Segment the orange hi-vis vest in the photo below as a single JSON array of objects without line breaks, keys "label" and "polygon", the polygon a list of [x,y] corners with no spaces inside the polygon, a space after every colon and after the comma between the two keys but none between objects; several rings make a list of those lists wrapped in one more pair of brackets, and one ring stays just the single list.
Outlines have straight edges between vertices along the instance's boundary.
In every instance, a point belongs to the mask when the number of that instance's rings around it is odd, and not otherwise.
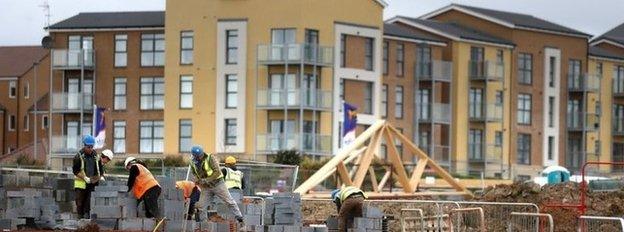
[{"label": "orange hi-vis vest", "polygon": [[139,170],[139,175],[136,177],[133,188],[133,192],[135,196],[137,199],[141,199],[143,195],[144,195],[146,191],[155,186],[159,186],[158,182],[157,181],[148,169],[142,165],[138,164],[133,164],[133,166],[137,166]]},{"label": "orange hi-vis vest", "polygon": [[[196,185],[194,182],[190,181],[177,181],[176,183],[176,187],[183,190],[184,198],[190,198],[190,197],[192,193],[193,189],[195,189]],[[199,188],[198,189],[199,191]]]}]

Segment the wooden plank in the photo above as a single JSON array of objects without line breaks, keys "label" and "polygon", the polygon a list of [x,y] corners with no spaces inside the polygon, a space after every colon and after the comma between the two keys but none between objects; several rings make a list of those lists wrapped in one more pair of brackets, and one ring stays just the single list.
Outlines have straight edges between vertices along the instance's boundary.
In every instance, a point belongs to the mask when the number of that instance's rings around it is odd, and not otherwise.
[{"label": "wooden plank", "polygon": [[[366,148],[364,147],[362,148],[361,148],[352,152],[343,162],[343,164],[347,164],[360,155]],[[323,180],[325,180],[336,172],[336,168],[333,168],[323,176],[322,177]]]},{"label": "wooden plank", "polygon": [[419,183],[421,179],[428,162],[428,158],[426,159],[419,159],[417,164],[413,171],[410,181],[410,183],[413,187],[414,185],[415,190],[418,190]]},{"label": "wooden plank", "polygon": [[392,174],[393,173],[389,170],[388,169],[382,178],[379,183],[379,187],[378,188],[382,191],[385,186],[387,182]]},{"label": "wooden plank", "polygon": [[[379,193],[375,192],[365,192],[369,200],[372,199],[393,199],[408,198],[412,198],[422,196],[460,196],[469,197],[469,193],[452,191],[445,192],[441,192],[428,191],[424,192],[419,192],[411,193],[397,192],[389,193],[383,192]],[[329,199],[330,197],[329,193],[314,193],[308,194],[302,196],[303,200],[308,199]]]},{"label": "wooden plank", "polygon": [[369,171],[369,177],[371,180],[372,187],[374,192],[379,192],[378,184],[376,174],[375,176],[375,172],[373,168],[374,167],[369,167],[368,173]]},{"label": "wooden plank", "polygon": [[346,167],[344,163],[342,162],[340,162],[336,167],[336,169],[338,172],[340,178],[344,185],[351,186],[353,185],[353,183],[350,178]]},{"label": "wooden plank", "polygon": [[364,180],[369,167],[374,157],[373,154],[378,150],[380,145],[383,128],[380,130],[374,135],[369,143],[368,147],[361,159],[353,180],[353,185],[360,188]]},{"label": "wooden plank", "polygon": [[385,139],[388,150],[389,156],[391,158],[392,162],[393,169],[397,175],[399,183],[402,185],[404,192],[409,193],[414,193],[414,188],[410,185],[409,180],[402,161],[395,146],[394,139],[387,128],[384,132]]}]

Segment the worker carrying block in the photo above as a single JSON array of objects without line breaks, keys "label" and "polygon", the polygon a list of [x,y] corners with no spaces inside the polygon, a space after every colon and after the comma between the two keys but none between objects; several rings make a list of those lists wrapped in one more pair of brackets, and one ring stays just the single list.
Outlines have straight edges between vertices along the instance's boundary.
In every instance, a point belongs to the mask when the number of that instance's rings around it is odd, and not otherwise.
[{"label": "worker carrying block", "polygon": [[195,204],[199,201],[201,193],[199,186],[197,186],[194,182],[185,180],[183,181],[177,181],[176,184],[176,189],[179,189],[183,191],[183,193],[185,201],[188,201],[189,206],[188,209],[187,216],[187,220],[192,220],[193,217],[196,211],[195,206]]},{"label": "worker carrying block", "polygon": [[161,192],[161,188],[158,182],[144,164],[133,157],[127,157],[124,163],[125,168],[129,171],[129,176],[127,184],[128,188],[128,192],[132,191],[135,197],[138,201],[137,204],[143,201],[145,212],[145,216],[148,218],[159,218],[158,198]]},{"label": "worker carrying block", "polygon": [[356,187],[351,186],[347,186],[347,187],[340,189],[333,190],[331,193],[331,197],[333,201],[336,205],[338,210],[338,226],[340,232],[346,232],[347,228],[353,228],[353,222],[355,217],[362,217],[363,207],[363,203],[366,197],[363,191]]}]

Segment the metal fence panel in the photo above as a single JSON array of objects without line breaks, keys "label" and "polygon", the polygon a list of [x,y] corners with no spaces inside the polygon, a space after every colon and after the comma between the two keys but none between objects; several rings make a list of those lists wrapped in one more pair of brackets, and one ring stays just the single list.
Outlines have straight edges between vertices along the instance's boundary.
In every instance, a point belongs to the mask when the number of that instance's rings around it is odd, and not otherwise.
[{"label": "metal fence panel", "polygon": [[526,213],[512,212],[510,218],[508,222],[507,232],[529,232],[533,231],[538,232],[554,232],[554,225],[552,216],[550,214],[534,213]]},{"label": "metal fence panel", "polygon": [[624,232],[624,219],[617,217],[610,217],[588,216],[581,216],[579,219],[579,226],[578,231],[581,232]]}]

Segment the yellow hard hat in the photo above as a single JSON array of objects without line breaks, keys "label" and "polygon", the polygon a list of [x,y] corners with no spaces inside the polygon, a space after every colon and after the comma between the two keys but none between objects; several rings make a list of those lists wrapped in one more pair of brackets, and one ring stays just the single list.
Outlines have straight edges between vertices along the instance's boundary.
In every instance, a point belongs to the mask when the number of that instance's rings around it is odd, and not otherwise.
[{"label": "yellow hard hat", "polygon": [[226,156],[225,163],[228,164],[234,164],[236,163],[236,159],[232,156],[228,156],[227,158]]}]

